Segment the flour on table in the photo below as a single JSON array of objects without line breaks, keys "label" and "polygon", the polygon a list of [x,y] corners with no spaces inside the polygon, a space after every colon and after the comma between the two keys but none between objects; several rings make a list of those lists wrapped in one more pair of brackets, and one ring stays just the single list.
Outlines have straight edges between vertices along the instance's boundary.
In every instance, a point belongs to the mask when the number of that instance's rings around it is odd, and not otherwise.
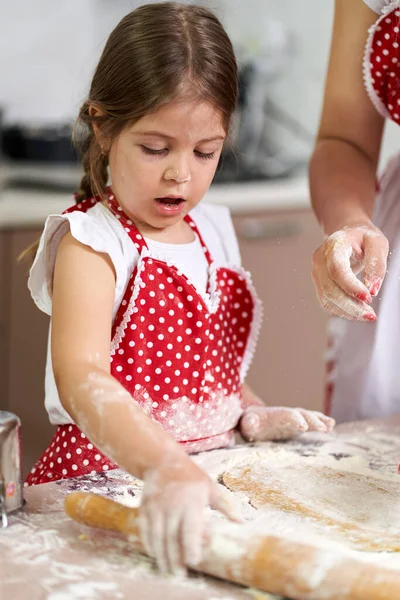
[{"label": "flour on table", "polygon": [[[381,472],[370,468],[368,460],[362,455],[350,456],[340,452],[328,454],[327,450],[333,451],[328,444],[326,450],[312,456],[305,456],[287,449],[282,445],[260,444],[252,448],[246,447],[213,452],[209,457],[205,454],[198,457],[195,461],[226,486],[240,506],[241,511],[246,520],[243,530],[243,539],[249,536],[272,535],[330,550],[357,560],[370,562],[391,569],[400,569],[400,477],[394,468]],[[232,545],[227,539],[226,550],[232,552]],[[214,512],[214,519],[218,521],[219,515]]]},{"label": "flour on table", "polygon": [[[308,434],[290,443],[268,443],[242,446],[195,455],[193,460],[229,491],[226,491],[238,505],[245,521],[242,525],[233,524],[215,510],[206,509],[213,523],[208,553],[210,564],[222,555],[236,559],[246,554],[249,540],[272,536],[315,547],[319,559],[300,574],[312,589],[316,589],[333,564],[344,564],[351,559],[394,571],[400,572],[400,477],[397,473],[397,461],[400,454],[399,438],[371,430],[359,436]],[[63,600],[72,597],[94,600],[124,597],[125,590],[134,586],[139,598],[159,598],[158,580],[152,561],[135,553],[133,543],[112,532],[83,527],[71,521],[63,511],[63,495],[76,490],[95,492],[133,508],[140,503],[142,484],[121,471],[112,471],[97,476],[59,482],[59,493],[53,499],[50,493],[48,500],[52,508],[25,516],[23,512],[12,517],[13,525],[0,536],[0,554],[12,571],[5,573],[0,562],[0,594],[7,592],[4,597],[13,597],[14,584],[22,570],[27,578],[35,584],[30,592],[32,598],[40,598],[40,590],[47,589],[50,600]],[[162,600],[179,600],[190,596],[193,600],[214,597],[222,600],[226,597],[249,599],[250,590],[198,577],[179,581],[171,577],[162,588]],[[254,590],[253,598],[261,599],[268,596]]]},{"label": "flour on table", "polygon": [[[317,545],[327,546],[368,559],[366,552],[371,560],[387,561],[400,568],[400,478],[394,468],[391,474],[378,472],[369,468],[367,460],[362,456],[345,456],[337,461],[332,455],[320,453],[316,456],[302,456],[279,445],[269,444],[260,444],[253,447],[246,446],[197,455],[193,459],[214,478],[223,483],[232,495],[246,521],[243,529],[261,531],[266,534],[283,536],[301,542],[311,539]],[[122,491],[116,500],[131,507],[140,505],[141,484],[136,481],[135,498]],[[214,522],[225,520],[218,512],[209,510]],[[235,554],[235,545],[229,544],[229,535],[225,542],[227,552]]]}]

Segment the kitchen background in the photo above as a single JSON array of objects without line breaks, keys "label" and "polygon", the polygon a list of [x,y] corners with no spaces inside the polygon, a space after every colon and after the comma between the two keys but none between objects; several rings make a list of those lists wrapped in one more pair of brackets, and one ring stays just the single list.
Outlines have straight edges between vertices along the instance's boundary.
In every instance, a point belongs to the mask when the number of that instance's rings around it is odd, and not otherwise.
[{"label": "kitchen background", "polygon": [[[227,153],[208,196],[208,201],[228,204],[231,208],[240,243],[244,265],[250,270],[265,307],[264,325],[249,381],[268,404],[302,405],[308,408],[321,408],[323,400],[323,360],[326,320],[317,303],[310,276],[311,253],[320,244],[321,234],[312,214],[307,189],[306,164],[318,124],[333,11],[333,0],[211,0],[203,3],[214,9],[224,22],[235,46],[240,65],[241,85],[240,107],[235,126],[237,158]],[[48,318],[34,307],[26,287],[28,264],[16,261],[21,250],[39,237],[46,215],[67,208],[79,175],[68,137],[73,120],[85,95],[90,77],[108,34],[122,16],[140,3],[132,0],[65,0],[56,3],[51,0],[22,0],[12,3],[1,0],[0,5],[0,137],[2,144],[0,176],[0,409],[10,409],[22,418],[25,465],[27,469],[47,443],[52,433],[43,408],[45,355],[47,340]],[[385,159],[399,146],[398,130],[388,125],[381,159]]]}]

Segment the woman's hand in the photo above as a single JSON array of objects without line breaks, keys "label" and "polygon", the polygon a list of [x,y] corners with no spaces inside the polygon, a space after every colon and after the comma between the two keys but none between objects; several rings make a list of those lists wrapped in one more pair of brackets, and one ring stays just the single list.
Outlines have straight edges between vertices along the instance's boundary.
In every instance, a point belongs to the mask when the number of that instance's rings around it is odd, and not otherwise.
[{"label": "woman's hand", "polygon": [[327,433],[331,432],[335,424],[335,420],[319,412],[299,408],[281,407],[271,407],[256,405],[246,408],[239,425],[241,434],[249,441],[260,441],[287,440],[307,431],[317,431]]},{"label": "woman's hand", "polygon": [[157,564],[162,572],[181,572],[184,565],[195,567],[201,560],[203,548],[207,533],[207,523],[205,509],[209,505],[227,516],[231,520],[240,522],[241,519],[226,491],[215,483],[188,456],[166,456],[162,464],[146,473],[144,477],[144,486],[139,515],[139,527],[141,540],[148,554],[156,559]]},{"label": "woman's hand", "polygon": [[[381,231],[371,224],[345,228],[330,235],[319,249],[314,253],[312,274],[320,302],[324,309],[340,317],[355,320],[376,321],[376,315],[373,309],[368,305],[372,302],[372,297],[377,295],[385,277],[388,251],[388,241]],[[359,280],[356,275],[363,271],[363,281]]]}]

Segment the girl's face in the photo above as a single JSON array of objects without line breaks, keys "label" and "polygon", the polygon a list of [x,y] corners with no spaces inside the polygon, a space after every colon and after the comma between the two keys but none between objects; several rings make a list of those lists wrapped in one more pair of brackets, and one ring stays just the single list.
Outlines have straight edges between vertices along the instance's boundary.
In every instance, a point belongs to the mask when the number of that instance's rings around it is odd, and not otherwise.
[{"label": "girl's face", "polygon": [[158,236],[162,229],[168,236],[176,234],[182,229],[184,216],[200,202],[212,182],[226,135],[219,112],[210,103],[173,101],[151,114],[147,115],[121,132],[111,145],[109,156],[109,162],[113,191],[122,207],[140,228],[141,233]]}]

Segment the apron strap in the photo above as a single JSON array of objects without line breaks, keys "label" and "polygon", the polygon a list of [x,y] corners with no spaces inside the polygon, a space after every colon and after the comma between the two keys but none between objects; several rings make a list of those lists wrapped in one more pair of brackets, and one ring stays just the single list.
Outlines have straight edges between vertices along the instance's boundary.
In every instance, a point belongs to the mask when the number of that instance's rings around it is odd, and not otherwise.
[{"label": "apron strap", "polygon": [[[143,249],[148,247],[142,235],[133,222],[124,212],[122,208],[118,203],[115,196],[112,192],[111,188],[108,188],[109,195],[108,198],[108,206],[115,216],[119,221],[140,253]],[[212,263],[212,257],[193,219],[188,214],[183,218],[193,230],[198,237],[205,255],[207,261],[209,265]]]},{"label": "apron strap", "polygon": [[120,222],[122,226],[128,234],[131,240],[137,249],[140,255],[143,249],[148,247],[143,237],[133,222],[124,212],[122,208],[118,203],[115,196],[112,192],[111,188],[108,188],[108,206],[114,215]]}]

